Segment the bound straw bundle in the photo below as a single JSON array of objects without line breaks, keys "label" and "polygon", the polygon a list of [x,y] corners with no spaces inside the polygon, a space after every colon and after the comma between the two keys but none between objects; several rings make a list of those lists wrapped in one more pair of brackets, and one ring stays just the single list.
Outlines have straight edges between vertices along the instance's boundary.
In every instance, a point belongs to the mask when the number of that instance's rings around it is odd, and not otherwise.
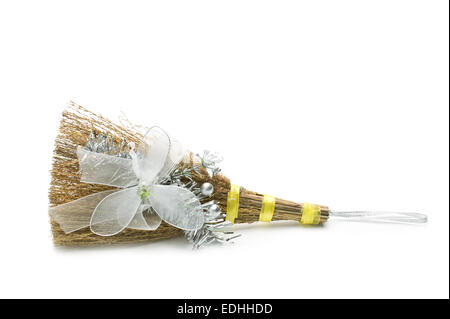
[{"label": "bound straw bundle", "polygon": [[[144,134],[133,125],[125,124],[118,125],[99,115],[93,113],[75,103],[71,102],[62,115],[58,134],[56,138],[51,175],[51,184],[49,192],[50,207],[55,207],[103,191],[114,189],[114,187],[97,184],[89,184],[80,181],[80,168],[77,156],[77,147],[86,145],[93,131],[107,134],[116,143],[126,140],[138,145]],[[170,225],[163,221],[157,229],[152,231],[127,228],[114,236],[100,236],[93,233],[88,227],[69,233],[65,233],[58,223],[51,217],[51,226],[54,243],[58,245],[89,245],[144,242],[171,238],[183,235],[183,230]],[[211,183],[214,188],[214,192],[208,200],[215,200],[223,212],[227,210],[227,197],[231,187],[230,180],[222,174],[211,176],[204,167],[193,171],[192,179],[198,184]],[[239,213],[234,223],[251,223],[259,220],[264,195],[241,187],[239,197]],[[277,198],[272,220],[300,220],[302,216],[302,204]],[[192,153],[178,165],[186,167],[193,167],[195,159]],[[327,207],[320,205],[320,222],[326,221],[329,215]],[[77,218],[75,213],[73,219]]]}]

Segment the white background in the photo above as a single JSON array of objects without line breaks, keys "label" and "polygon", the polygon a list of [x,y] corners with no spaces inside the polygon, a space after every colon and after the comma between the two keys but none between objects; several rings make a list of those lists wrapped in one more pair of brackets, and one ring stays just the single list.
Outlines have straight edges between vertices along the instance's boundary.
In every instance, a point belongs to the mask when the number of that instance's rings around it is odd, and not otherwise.
[{"label": "white background", "polygon": [[[46,297],[229,298],[390,298],[449,297],[449,214],[448,1],[438,1],[122,1],[15,1],[0,1],[1,212],[0,249],[0,297]],[[145,245],[81,249],[62,249],[53,247],[47,213],[52,150],[60,113],[69,99],[116,120],[121,110],[135,123],[162,126],[192,151],[213,150],[224,155],[223,171],[234,182],[250,189],[292,200],[326,204],[335,209],[362,209],[424,212],[430,216],[428,225],[415,226],[330,222],[323,227],[307,228],[294,223],[237,226],[243,235],[233,246],[214,246],[193,252],[183,238]]]}]

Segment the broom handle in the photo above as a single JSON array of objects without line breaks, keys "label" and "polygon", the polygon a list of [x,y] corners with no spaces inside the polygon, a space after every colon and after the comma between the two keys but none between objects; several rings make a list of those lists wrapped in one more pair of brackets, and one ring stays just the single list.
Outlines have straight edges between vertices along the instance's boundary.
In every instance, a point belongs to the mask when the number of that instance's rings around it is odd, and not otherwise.
[{"label": "broom handle", "polygon": [[[373,222],[380,223],[422,224],[428,221],[427,215],[418,213],[404,212],[387,212],[365,211],[336,211],[330,210],[327,206],[317,205],[320,210],[320,223],[323,223],[331,219],[339,221]],[[262,205],[264,198],[263,194],[252,192],[242,189],[239,199],[239,215],[236,219],[235,223],[244,223],[259,221],[259,211]],[[275,208],[272,220],[290,220],[301,221],[304,207],[305,204],[297,203],[292,201],[276,198],[275,201]]]},{"label": "broom handle", "polygon": [[[234,222],[239,223],[244,223],[259,221],[259,212],[264,199],[264,195],[259,193],[250,192],[242,188],[239,198],[239,215]],[[291,220],[300,221],[302,217],[303,204],[287,200],[276,198],[275,201],[275,208],[272,220]],[[329,211],[328,207],[322,205],[318,205],[320,208],[320,222],[322,223],[327,221],[329,217]]]}]

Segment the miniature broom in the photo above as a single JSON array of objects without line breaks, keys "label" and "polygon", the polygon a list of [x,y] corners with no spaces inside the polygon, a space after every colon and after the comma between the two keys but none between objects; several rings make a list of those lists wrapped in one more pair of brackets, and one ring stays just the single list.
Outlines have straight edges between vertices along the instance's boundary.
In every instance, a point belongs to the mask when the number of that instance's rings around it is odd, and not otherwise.
[{"label": "miniature broom", "polygon": [[[219,160],[215,154],[205,152],[202,156],[184,151],[173,157],[174,149],[179,146],[159,128],[146,130],[128,123],[118,125],[71,102],[62,115],[59,131],[55,143],[49,195],[50,206],[49,211],[54,243],[58,245],[89,245],[144,242],[171,238],[184,235],[197,247],[217,240],[228,241],[236,237],[229,229],[232,223],[250,223],[258,221],[296,220],[303,224],[318,224],[326,222],[330,218],[349,218],[353,220],[409,223],[426,222],[426,216],[414,213],[332,212],[325,206],[294,202],[257,193],[230,183],[229,179],[221,174],[217,164]],[[161,166],[152,180],[145,183],[148,174],[144,176],[141,171],[151,171],[156,160],[147,160],[158,157],[157,150],[162,150],[167,145],[168,155],[161,151]],[[155,139],[168,142],[153,143]]]}]

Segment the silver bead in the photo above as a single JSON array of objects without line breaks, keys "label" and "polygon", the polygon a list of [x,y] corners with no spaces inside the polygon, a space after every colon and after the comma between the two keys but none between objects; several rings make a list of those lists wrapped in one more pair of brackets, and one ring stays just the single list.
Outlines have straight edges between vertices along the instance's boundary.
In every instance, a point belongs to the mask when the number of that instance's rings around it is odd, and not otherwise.
[{"label": "silver bead", "polygon": [[219,206],[215,204],[214,204],[210,206],[208,210],[208,215],[211,217],[215,217],[213,218],[217,217],[220,213],[221,215],[221,210]]},{"label": "silver bead", "polygon": [[200,190],[201,194],[205,196],[211,196],[214,190],[214,188],[212,184],[207,182],[201,185]]}]

